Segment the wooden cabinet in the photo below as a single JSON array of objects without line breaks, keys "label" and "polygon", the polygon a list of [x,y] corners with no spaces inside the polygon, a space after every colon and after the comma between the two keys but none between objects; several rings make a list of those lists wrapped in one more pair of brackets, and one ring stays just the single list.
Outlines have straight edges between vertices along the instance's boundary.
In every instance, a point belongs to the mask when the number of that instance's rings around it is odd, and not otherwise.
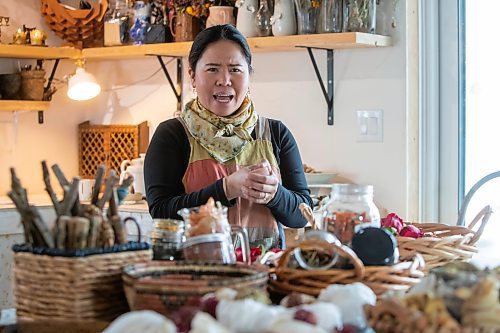
[{"label": "wooden cabinet", "polygon": [[149,131],[147,121],[137,125],[92,125],[88,122],[79,124],[79,175],[83,178],[94,178],[99,165],[104,164],[107,170],[113,169],[120,175],[120,166],[123,160],[138,158],[140,153],[145,153],[149,142]]}]

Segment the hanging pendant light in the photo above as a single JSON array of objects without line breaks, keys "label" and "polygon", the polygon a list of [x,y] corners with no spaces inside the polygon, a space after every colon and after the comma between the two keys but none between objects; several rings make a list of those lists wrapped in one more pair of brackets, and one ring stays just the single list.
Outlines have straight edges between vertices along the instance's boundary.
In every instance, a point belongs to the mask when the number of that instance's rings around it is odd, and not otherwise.
[{"label": "hanging pendant light", "polygon": [[69,79],[68,84],[68,89],[67,94],[69,98],[73,100],[82,101],[91,99],[95,97],[101,92],[101,88],[93,75],[87,72],[84,68],[84,60],[79,58],[76,62],[77,67],[74,75]]}]

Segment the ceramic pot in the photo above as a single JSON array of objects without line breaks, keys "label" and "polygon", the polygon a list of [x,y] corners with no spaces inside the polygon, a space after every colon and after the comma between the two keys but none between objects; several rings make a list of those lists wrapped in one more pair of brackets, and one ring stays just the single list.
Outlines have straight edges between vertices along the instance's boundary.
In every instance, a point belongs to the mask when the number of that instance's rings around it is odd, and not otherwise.
[{"label": "ceramic pot", "polygon": [[175,42],[179,42],[192,41],[201,30],[201,21],[197,18],[190,15],[184,12],[177,12],[170,20],[170,29],[173,36]]},{"label": "ceramic pot", "polygon": [[135,159],[131,160],[124,160],[121,164],[120,171],[121,169],[120,179],[120,183],[123,181],[127,174],[133,175],[134,179],[132,186],[135,193],[139,193],[145,196],[145,189],[144,174],[143,170],[145,154],[140,154],[140,158]]},{"label": "ceramic pot", "polygon": [[235,25],[234,11],[234,7],[230,6],[210,6],[209,9],[209,15],[206,24],[206,28],[217,25],[230,24]]}]

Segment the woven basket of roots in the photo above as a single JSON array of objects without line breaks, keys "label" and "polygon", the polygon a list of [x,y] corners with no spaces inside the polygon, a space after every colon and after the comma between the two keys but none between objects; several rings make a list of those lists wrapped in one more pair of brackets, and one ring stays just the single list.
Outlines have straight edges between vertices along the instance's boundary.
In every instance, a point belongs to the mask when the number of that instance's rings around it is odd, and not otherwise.
[{"label": "woven basket of roots", "polygon": [[56,0],[41,0],[41,11],[48,26],[61,38],[72,44],[80,47],[93,45],[98,40],[102,40],[103,36],[103,19],[108,7],[108,0],[95,1],[91,2],[92,7],[89,9],[78,9],[72,10],[65,7]]},{"label": "woven basket of roots", "polygon": [[[379,298],[385,291],[405,291],[419,282],[424,276],[422,269],[424,265],[422,258],[418,254],[410,261],[401,262],[391,266],[365,266],[352,250],[346,246],[341,246],[316,239],[301,242],[297,246],[288,248],[281,257],[270,279],[270,287],[272,291],[283,294],[294,292],[305,293],[314,296],[318,296],[321,290],[332,284],[347,284],[355,282],[362,282],[371,288]],[[293,253],[297,247],[302,251],[319,251],[323,253],[338,253],[342,261],[353,268],[346,269],[340,268],[333,268],[322,270],[304,270],[296,267]]]},{"label": "woven basket of roots", "polygon": [[25,321],[48,320],[71,320],[75,321],[90,320],[99,320],[110,321],[129,310],[122,284],[121,276],[122,270],[125,266],[150,260],[152,256],[152,250],[144,243],[130,243],[110,248],[92,249],[80,256],[70,256],[74,253],[67,253],[58,254],[58,249],[32,248],[25,245],[14,245],[14,291],[16,302],[17,319]]},{"label": "woven basket of roots", "polygon": [[[424,237],[419,238],[403,237],[400,236],[396,237],[400,254],[400,260],[411,260],[417,253],[421,254],[425,261],[425,268],[429,269],[440,266],[455,260],[464,261],[471,259],[474,254],[477,253],[476,243],[482,234],[485,227],[490,218],[492,211],[491,206],[485,206],[467,227],[457,226],[452,226],[436,223],[420,223],[416,224],[424,233]],[[477,224],[479,227],[477,231],[472,230]]]}]

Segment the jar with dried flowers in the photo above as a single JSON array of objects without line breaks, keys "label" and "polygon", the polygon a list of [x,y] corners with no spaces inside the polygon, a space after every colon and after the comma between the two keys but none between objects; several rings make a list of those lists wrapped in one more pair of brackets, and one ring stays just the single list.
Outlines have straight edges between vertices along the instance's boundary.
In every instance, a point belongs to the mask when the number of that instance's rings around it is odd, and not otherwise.
[{"label": "jar with dried flowers", "polygon": [[296,10],[297,20],[297,34],[314,34],[316,31],[317,19],[320,6],[321,2],[320,0],[294,0]]},{"label": "jar with dried flowers", "polygon": [[376,29],[376,0],[344,0],[344,17],[343,21],[344,23],[343,32],[360,32],[375,33]]},{"label": "jar with dried flowers", "polygon": [[206,24],[206,27],[214,26],[215,25],[229,24],[236,25],[235,14],[235,0],[209,0],[209,13]]}]

